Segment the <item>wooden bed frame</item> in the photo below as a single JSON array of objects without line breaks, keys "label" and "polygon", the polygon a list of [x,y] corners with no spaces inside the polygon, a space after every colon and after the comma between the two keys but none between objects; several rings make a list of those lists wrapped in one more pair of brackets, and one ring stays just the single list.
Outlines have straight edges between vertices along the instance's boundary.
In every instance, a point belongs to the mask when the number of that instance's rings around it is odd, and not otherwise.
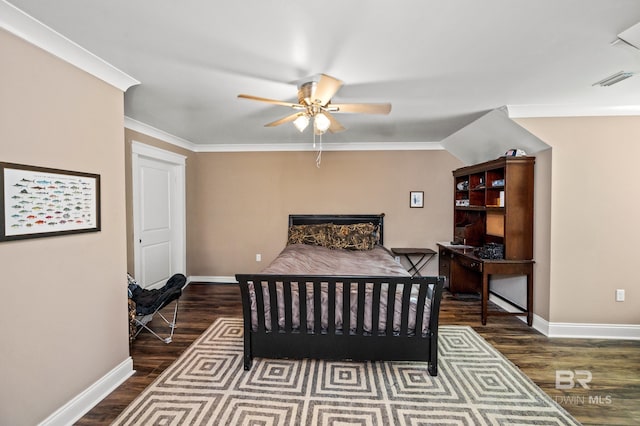
[{"label": "wooden bed frame", "polygon": [[[272,274],[237,274],[236,278],[240,285],[243,308],[244,330],[244,368],[249,371],[254,357],[303,359],[301,358],[367,360],[407,360],[428,362],[428,372],[433,376],[437,375],[438,320],[444,278],[399,276],[389,277],[363,276],[276,275]],[[351,283],[357,285],[357,302],[356,329],[346,333],[335,327],[336,283]],[[307,328],[307,322],[302,320],[298,330],[292,327],[292,288],[298,289],[300,318],[306,318],[307,312],[306,296],[308,287],[313,287],[314,324],[321,324],[321,311],[320,288],[324,282],[328,287],[328,308],[327,329],[316,331]],[[400,331],[393,331],[393,321],[396,287],[403,284],[413,284],[419,287],[417,306],[415,330],[422,330],[425,302],[430,298],[430,315],[426,334],[408,329],[408,323],[411,286],[405,285],[402,295]],[[383,240],[382,226],[384,214],[378,215],[290,215],[289,225],[327,223],[342,224],[373,223],[379,226],[381,245]],[[364,329],[365,287],[368,283],[373,285],[373,300],[371,324],[378,324],[380,312],[380,296],[382,285],[388,285],[386,330],[371,334]],[[251,296],[250,283],[260,283],[268,289],[270,324],[265,321],[265,301],[261,291],[255,292],[257,311],[257,330],[253,329],[251,322]],[[276,283],[282,287],[284,298],[285,326],[279,328]],[[350,318],[350,291],[343,291],[342,318]]]}]

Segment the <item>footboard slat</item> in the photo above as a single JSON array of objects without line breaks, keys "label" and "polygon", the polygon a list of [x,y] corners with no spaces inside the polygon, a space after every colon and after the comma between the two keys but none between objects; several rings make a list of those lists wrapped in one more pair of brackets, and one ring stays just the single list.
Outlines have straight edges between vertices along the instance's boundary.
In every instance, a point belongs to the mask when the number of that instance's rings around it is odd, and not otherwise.
[{"label": "footboard slat", "polygon": [[313,283],[313,297],[314,315],[313,334],[321,334],[321,320],[322,308],[321,295],[322,297],[321,290],[321,282],[317,281]]},{"label": "footboard slat", "polygon": [[[355,327],[352,327],[350,322],[349,325],[349,329],[357,335],[361,335],[364,329],[363,318],[364,320],[364,303],[365,297],[363,283],[356,283],[356,289],[355,300],[356,309],[355,310]],[[353,316],[353,311],[351,313]]]},{"label": "footboard slat", "polygon": [[256,304],[257,326],[257,331],[263,333],[266,331],[265,322],[265,318],[264,311],[265,313],[264,296],[262,282],[261,280],[258,280],[253,283],[255,291]]},{"label": "footboard slat", "polygon": [[329,280],[328,285],[328,303],[327,330],[328,334],[332,335],[336,335],[336,324],[335,326],[336,318],[336,280]]},{"label": "footboard slat", "polygon": [[309,333],[307,322],[307,306],[306,302],[307,292],[306,282],[301,282],[299,279],[296,283],[298,290],[298,303],[300,315],[299,324],[300,332],[305,335]]},{"label": "footboard slat", "polygon": [[412,287],[412,284],[408,283],[403,284],[402,299],[402,305],[400,329],[399,334],[402,336],[407,336],[410,334],[408,330],[409,314],[410,312],[409,305]]},{"label": "footboard slat", "polygon": [[371,333],[374,335],[379,335],[383,333],[379,330],[380,310],[381,285],[374,285],[372,297],[372,317],[371,322],[372,328]]},{"label": "footboard slat", "polygon": [[393,321],[395,306],[395,298],[396,290],[397,286],[395,282],[390,282],[389,284],[387,298],[386,324],[386,328],[385,332],[387,336],[391,336],[394,334],[393,327]]},{"label": "footboard slat", "polygon": [[416,307],[416,314],[415,333],[417,337],[422,336],[423,323],[425,304],[429,287],[425,286],[420,286],[418,296]]},{"label": "footboard slat", "polygon": [[343,297],[342,314],[342,335],[346,336],[350,335],[350,313],[351,315],[350,306],[350,296],[351,284],[349,280],[346,279],[342,281],[342,293]]},{"label": "footboard slat", "polygon": [[267,285],[269,292],[269,298],[270,306],[269,306],[271,325],[270,330],[273,332],[279,330],[279,314],[277,297],[276,282],[273,280],[269,280]]},{"label": "footboard slat", "polygon": [[289,334],[292,330],[292,321],[293,317],[292,306],[293,308],[291,289],[292,284],[290,281],[283,282],[284,311],[284,331]]},{"label": "footboard slat", "polygon": [[[236,278],[241,288],[244,322],[244,369],[250,369],[253,357],[280,358],[305,358],[371,360],[411,360],[428,362],[430,374],[437,375],[437,346],[439,310],[444,277],[420,277],[310,276],[255,274],[251,275],[237,274]],[[308,306],[313,306],[313,328],[307,324]],[[336,326],[336,317],[342,312],[342,327]],[[379,324],[386,316],[386,323],[381,330]],[[423,321],[424,312],[428,312],[427,325]],[[351,333],[351,318],[356,326]],[[340,299],[343,307],[338,309]],[[307,305],[307,295],[311,304]],[[351,300],[355,311],[351,310]],[[297,309],[292,307],[297,301]]]}]

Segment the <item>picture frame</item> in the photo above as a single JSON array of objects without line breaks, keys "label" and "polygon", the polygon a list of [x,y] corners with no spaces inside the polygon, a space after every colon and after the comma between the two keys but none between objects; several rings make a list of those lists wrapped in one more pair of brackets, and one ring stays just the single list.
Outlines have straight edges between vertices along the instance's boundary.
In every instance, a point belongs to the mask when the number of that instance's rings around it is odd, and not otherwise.
[{"label": "picture frame", "polygon": [[101,231],[100,196],[100,175],[95,174],[10,163],[0,162],[0,242],[90,232]]},{"label": "picture frame", "polygon": [[424,191],[410,191],[410,208],[423,208],[424,206]]}]

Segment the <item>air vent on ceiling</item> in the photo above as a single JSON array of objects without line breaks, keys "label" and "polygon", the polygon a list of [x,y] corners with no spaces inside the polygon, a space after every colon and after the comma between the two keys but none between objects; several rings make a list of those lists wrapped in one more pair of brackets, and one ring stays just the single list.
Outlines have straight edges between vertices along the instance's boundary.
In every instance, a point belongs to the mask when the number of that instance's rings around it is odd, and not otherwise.
[{"label": "air vent on ceiling", "polygon": [[620,82],[632,76],[636,73],[631,72],[620,71],[616,73],[597,82],[592,84],[592,86],[601,86],[603,87],[612,85]]}]

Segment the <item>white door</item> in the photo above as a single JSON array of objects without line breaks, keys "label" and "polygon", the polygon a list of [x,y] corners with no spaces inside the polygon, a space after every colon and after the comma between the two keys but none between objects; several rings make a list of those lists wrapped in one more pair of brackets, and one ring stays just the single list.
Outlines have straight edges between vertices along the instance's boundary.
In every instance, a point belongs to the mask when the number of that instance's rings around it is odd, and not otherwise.
[{"label": "white door", "polygon": [[[184,157],[174,158],[165,151],[157,152],[153,149],[149,152],[149,147],[143,148],[134,145],[133,156],[134,238],[135,278],[143,288],[161,288],[174,273],[186,273],[185,269],[184,218]],[[169,161],[181,160],[183,164],[177,164]]]}]

